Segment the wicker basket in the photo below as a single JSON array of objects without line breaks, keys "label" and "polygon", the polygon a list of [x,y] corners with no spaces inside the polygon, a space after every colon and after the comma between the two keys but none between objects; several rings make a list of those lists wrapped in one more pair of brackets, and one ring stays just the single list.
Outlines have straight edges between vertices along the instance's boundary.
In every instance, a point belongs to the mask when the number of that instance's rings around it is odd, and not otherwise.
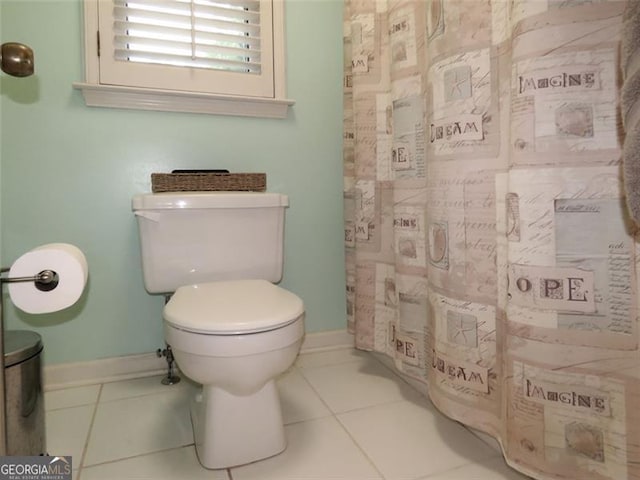
[{"label": "wicker basket", "polygon": [[261,192],[266,190],[266,173],[261,173],[151,173],[152,193],[183,191],[254,191]]}]

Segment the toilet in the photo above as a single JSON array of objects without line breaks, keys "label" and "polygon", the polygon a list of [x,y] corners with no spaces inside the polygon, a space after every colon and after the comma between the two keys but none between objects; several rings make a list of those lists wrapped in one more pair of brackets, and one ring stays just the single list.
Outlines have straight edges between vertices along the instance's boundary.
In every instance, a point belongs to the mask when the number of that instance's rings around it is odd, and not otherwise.
[{"label": "toilet", "polygon": [[279,193],[237,192],[171,192],[135,195],[132,200],[132,209],[137,219],[141,248],[142,266],[145,289],[152,294],[165,294],[171,297],[163,309],[164,336],[183,374],[203,386],[191,401],[190,411],[196,450],[200,462],[205,468],[218,469],[249,463],[278,454],[287,447],[275,378],[291,366],[299,352],[304,333],[304,303],[296,295],[276,285],[283,278],[284,212],[288,205],[288,197]]}]

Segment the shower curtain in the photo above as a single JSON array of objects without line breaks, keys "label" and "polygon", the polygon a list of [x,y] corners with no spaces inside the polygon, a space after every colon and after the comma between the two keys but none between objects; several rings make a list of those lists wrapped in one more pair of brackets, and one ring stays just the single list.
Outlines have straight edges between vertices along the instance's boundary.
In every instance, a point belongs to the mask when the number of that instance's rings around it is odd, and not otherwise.
[{"label": "shower curtain", "polygon": [[344,22],[344,182],[348,325],[358,348],[386,353],[403,373],[428,384],[429,399],[447,416],[498,438],[508,464],[537,479],[623,480],[640,478],[640,356],[638,350],[636,225],[627,214],[621,175],[621,146],[624,136],[619,113],[621,24],[626,2],[601,0],[346,0]]}]

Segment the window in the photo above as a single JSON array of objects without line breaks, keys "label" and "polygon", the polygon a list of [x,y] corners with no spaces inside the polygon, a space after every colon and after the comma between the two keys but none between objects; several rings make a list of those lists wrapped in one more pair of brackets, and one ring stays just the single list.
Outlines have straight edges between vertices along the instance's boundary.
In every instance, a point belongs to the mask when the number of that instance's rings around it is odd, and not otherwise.
[{"label": "window", "polygon": [[284,0],[85,0],[85,36],[86,82],[73,85],[82,90],[87,104],[93,106],[102,106],[285,118],[292,101],[286,99],[284,88]]}]

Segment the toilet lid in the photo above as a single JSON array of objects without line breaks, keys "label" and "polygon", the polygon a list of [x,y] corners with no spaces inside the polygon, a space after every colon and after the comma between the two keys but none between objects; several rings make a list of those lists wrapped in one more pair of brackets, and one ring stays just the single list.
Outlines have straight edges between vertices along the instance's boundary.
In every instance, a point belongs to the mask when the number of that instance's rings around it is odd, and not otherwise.
[{"label": "toilet lid", "polygon": [[203,283],[180,287],[174,294],[164,309],[163,316],[168,323],[178,328],[196,333],[213,334],[227,334],[254,333],[274,329],[294,321],[304,313],[304,304],[298,296],[265,280],[238,280]]}]

